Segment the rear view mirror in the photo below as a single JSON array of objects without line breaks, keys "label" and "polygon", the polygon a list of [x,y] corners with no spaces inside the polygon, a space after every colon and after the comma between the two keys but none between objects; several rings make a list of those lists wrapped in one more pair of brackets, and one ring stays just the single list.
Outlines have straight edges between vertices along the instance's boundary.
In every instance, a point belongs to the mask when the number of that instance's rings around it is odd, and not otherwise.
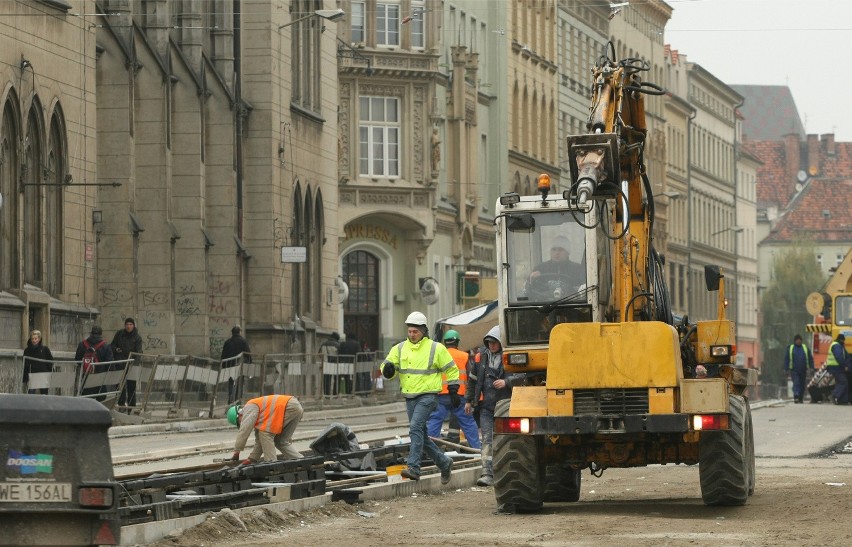
[{"label": "rear view mirror", "polygon": [[511,232],[516,232],[520,231],[523,232],[532,230],[535,226],[535,221],[531,214],[527,213],[520,214],[508,215],[507,229]]},{"label": "rear view mirror", "polygon": [[715,291],[719,290],[720,280],[724,277],[719,266],[715,265],[706,265],[704,268],[706,286],[708,291]]}]

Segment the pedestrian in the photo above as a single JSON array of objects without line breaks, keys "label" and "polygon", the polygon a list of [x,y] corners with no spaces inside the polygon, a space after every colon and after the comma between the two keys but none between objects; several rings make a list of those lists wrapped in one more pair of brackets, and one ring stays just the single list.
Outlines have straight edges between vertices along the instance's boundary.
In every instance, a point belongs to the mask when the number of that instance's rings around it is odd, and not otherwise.
[{"label": "pedestrian", "polygon": [[[242,360],[247,363],[251,363],[251,350],[247,341],[241,334],[241,328],[238,324],[231,328],[232,336],[223,345],[220,360],[220,365],[221,369],[231,368],[241,364],[237,358],[242,354]],[[235,383],[234,375],[228,373],[228,404],[232,404],[237,397],[237,390],[239,386]]]},{"label": "pedestrian", "polygon": [[[124,328],[117,331],[114,336],[112,343],[113,352],[115,360],[127,360],[131,358],[131,353],[141,354],[143,350],[142,346],[143,342],[133,318],[129,317],[124,320]],[[136,363],[128,363],[127,366],[130,369],[127,374],[125,384],[118,401],[119,406],[127,406],[132,407],[136,406],[136,387],[135,372],[132,366]]]},{"label": "pedestrian", "polygon": [[480,424],[482,439],[482,476],[476,481],[478,486],[493,486],[493,467],[492,450],[494,419],[494,413],[497,402],[511,397],[513,375],[506,375],[502,361],[502,350],[501,333],[499,325],[491,328],[483,339],[486,349],[479,353],[479,363],[475,388],[467,391],[466,411],[470,411],[472,406],[478,404],[480,408]]},{"label": "pedestrian", "polygon": [[418,310],[409,314],[405,321],[407,332],[406,340],[393,346],[380,366],[383,377],[389,380],[399,375],[401,392],[405,398],[409,425],[410,446],[406,469],[401,472],[402,477],[419,481],[421,473],[420,466],[424,449],[441,471],[441,484],[449,484],[453,460],[442,452],[427,434],[427,420],[438,405],[438,395],[442,387],[442,375],[446,375],[449,394],[457,396],[459,371],[451,355],[442,344],[429,338],[426,316]]},{"label": "pedestrian", "polygon": [[[52,365],[53,357],[49,348],[43,344],[41,331],[33,329],[27,342],[27,346],[24,351],[24,361],[23,384],[28,394],[49,394],[49,387],[44,387],[30,388],[30,373],[48,373],[52,372]],[[42,382],[33,382],[39,386]]]},{"label": "pedestrian", "polygon": [[828,354],[824,365],[830,372],[835,380],[835,386],[832,395],[835,405],[848,404],[849,400],[848,393],[848,383],[846,371],[848,355],[845,346],[845,338],[844,334],[838,334],[834,342],[830,345]]},{"label": "pedestrian", "polygon": [[81,395],[89,395],[101,393],[105,390],[105,386],[102,384],[95,387],[85,387],[85,383],[88,375],[94,372],[98,372],[95,366],[98,363],[112,362],[114,357],[111,345],[104,340],[102,327],[98,325],[93,325],[90,332],[90,336],[79,343],[75,353],[75,361],[79,362],[81,366],[83,374],[81,389]]},{"label": "pedestrian", "polygon": [[799,404],[803,402],[803,398],[806,385],[806,380],[807,370],[814,371],[814,366],[813,353],[808,346],[804,344],[801,335],[795,334],[793,342],[785,353],[784,365],[785,369],[792,379],[793,389],[794,403]]},{"label": "pedestrian", "polygon": [[322,356],[323,368],[323,395],[329,395],[333,394],[335,386],[335,381],[339,373],[338,354],[340,343],[340,336],[337,332],[333,332],[330,337],[320,345],[319,351]]},{"label": "pedestrian", "polygon": [[[345,333],[345,339],[340,345],[338,350],[339,360],[341,364],[340,375],[337,388],[338,387],[342,393],[350,393],[352,385],[352,377],[355,373],[355,363],[361,348],[356,335],[353,332]],[[359,385],[359,391],[365,388],[363,385]],[[369,373],[367,373],[367,381],[369,384]]]},{"label": "pedestrian", "polygon": [[247,460],[242,460],[243,464],[257,463],[262,459],[266,461],[277,461],[276,447],[286,459],[297,459],[303,456],[292,444],[293,434],[303,416],[303,407],[295,396],[287,395],[267,395],[248,400],[244,406],[234,405],[229,408],[226,414],[227,420],[239,429],[231,461],[238,463],[241,451],[245,448],[249,436],[254,430],[255,438],[254,446]]},{"label": "pedestrian", "polygon": [[444,334],[443,342],[454,361],[459,373],[457,393],[450,393],[449,385],[445,380],[441,391],[439,395],[437,408],[432,412],[428,422],[428,433],[430,437],[439,437],[442,425],[449,414],[454,415],[471,448],[480,449],[481,445],[477,426],[472,415],[472,410],[466,411],[466,406],[462,405],[460,397],[465,395],[468,376],[467,369],[469,356],[467,352],[458,349],[460,341],[459,332],[451,329]]}]

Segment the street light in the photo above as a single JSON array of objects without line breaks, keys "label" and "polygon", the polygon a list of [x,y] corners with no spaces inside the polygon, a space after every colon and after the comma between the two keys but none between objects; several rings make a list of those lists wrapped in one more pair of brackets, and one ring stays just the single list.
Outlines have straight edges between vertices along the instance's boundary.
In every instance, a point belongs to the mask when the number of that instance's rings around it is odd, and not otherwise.
[{"label": "street light", "polygon": [[316,10],[309,14],[294,20],[278,27],[279,30],[315,16],[331,21],[336,21],[344,17],[345,13],[343,9],[337,9],[333,10]]},{"label": "street light", "polygon": [[711,237],[727,231],[730,231],[734,233],[738,233],[742,232],[745,228],[738,226],[730,226],[724,229],[711,233]]}]

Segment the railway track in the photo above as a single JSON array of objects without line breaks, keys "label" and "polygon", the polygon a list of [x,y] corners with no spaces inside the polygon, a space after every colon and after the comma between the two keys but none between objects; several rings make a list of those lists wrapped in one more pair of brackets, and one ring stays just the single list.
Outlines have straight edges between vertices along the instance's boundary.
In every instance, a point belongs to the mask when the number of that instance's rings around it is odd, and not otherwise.
[{"label": "railway track", "polygon": [[[407,435],[408,421],[399,421],[399,408],[365,414],[365,422],[348,427],[358,438],[360,449],[319,455],[305,445],[316,438],[329,422],[320,418],[302,420],[293,444],[306,456],[300,459],[237,465],[224,461],[210,461],[209,454],[232,451],[234,431],[232,427],[212,427],[202,431],[177,433],[179,441],[170,441],[173,432],[162,432],[168,437],[165,442],[176,445],[164,450],[132,450],[114,455],[113,460],[120,493],[119,506],[123,526],[190,516],[226,508],[234,509],[330,494],[333,500],[357,501],[362,489],[369,485],[388,481],[387,467],[405,464],[410,444],[400,434]],[[480,465],[478,452],[458,445],[447,445],[448,455],[454,456],[454,469]],[[118,433],[111,442],[139,443],[140,439]],[[431,461],[425,459],[422,472],[426,475],[439,472]]]}]

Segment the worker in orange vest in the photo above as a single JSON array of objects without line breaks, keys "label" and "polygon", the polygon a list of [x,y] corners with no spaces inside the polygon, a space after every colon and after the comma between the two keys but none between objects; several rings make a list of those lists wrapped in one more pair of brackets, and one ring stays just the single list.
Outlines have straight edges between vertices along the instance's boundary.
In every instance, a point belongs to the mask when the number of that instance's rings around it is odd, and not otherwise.
[{"label": "worker in orange vest", "polygon": [[455,330],[448,330],[444,335],[443,342],[455,362],[459,372],[459,390],[457,394],[449,392],[446,378],[444,378],[442,390],[439,395],[438,405],[429,418],[427,430],[430,437],[439,437],[442,425],[450,412],[455,416],[471,448],[481,449],[481,445],[478,428],[472,415],[465,412],[465,407],[461,402],[465,392],[467,381],[467,366],[469,357],[468,353],[457,349],[460,342],[459,333]]},{"label": "worker in orange vest", "polygon": [[303,416],[303,409],[300,403],[293,395],[268,395],[249,400],[244,406],[234,405],[228,409],[226,416],[229,423],[239,428],[231,461],[235,462],[239,461],[240,452],[245,448],[249,436],[254,430],[255,440],[254,447],[248,458],[241,463],[245,464],[256,463],[262,458],[266,461],[277,461],[276,447],[286,459],[298,459],[304,456],[292,446],[292,437]]}]

